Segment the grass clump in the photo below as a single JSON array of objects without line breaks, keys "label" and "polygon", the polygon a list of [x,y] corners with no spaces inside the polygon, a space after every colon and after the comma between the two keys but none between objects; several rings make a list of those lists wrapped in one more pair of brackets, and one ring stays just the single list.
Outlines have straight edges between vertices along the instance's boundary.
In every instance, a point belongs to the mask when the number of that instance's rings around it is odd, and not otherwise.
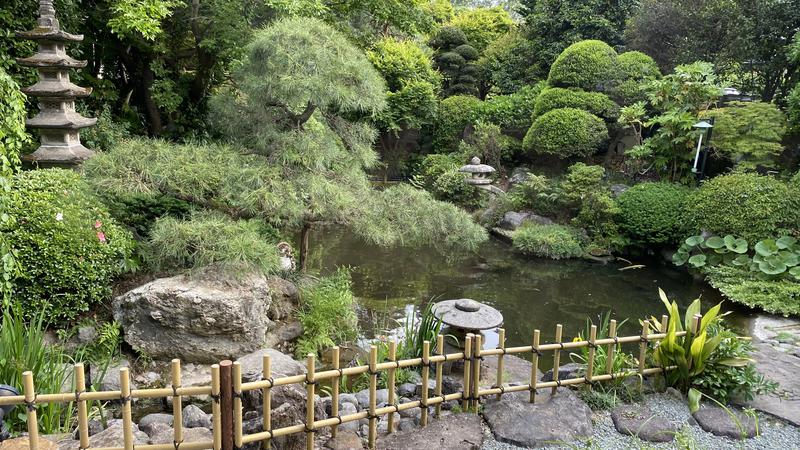
[{"label": "grass clump", "polygon": [[725,296],[733,301],[752,307],[762,309],[767,312],[785,315],[800,315],[800,283],[794,282],[787,279],[763,279],[744,268],[722,265],[703,268],[708,282]]},{"label": "grass clump", "polygon": [[514,248],[526,254],[544,258],[557,259],[573,258],[582,256],[584,252],[579,232],[571,227],[560,225],[542,225],[530,223],[524,225],[514,234],[513,241]]},{"label": "grass clump", "polygon": [[302,305],[298,315],[299,320],[303,327],[303,334],[298,340],[296,353],[298,357],[304,357],[309,353],[320,355],[323,350],[345,342],[354,340],[358,334],[358,323],[355,311],[355,299],[351,290],[351,279],[349,269],[339,268],[336,273],[321,279],[315,284],[302,290]]}]

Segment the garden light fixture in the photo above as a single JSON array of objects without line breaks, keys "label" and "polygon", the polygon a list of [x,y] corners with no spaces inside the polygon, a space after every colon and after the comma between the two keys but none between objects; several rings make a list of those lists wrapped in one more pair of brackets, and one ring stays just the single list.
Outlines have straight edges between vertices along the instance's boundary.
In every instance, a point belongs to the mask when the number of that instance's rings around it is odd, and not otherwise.
[{"label": "garden light fixture", "polygon": [[[10,438],[11,436],[9,431],[6,427],[4,423],[4,417],[8,414],[14,409],[15,405],[8,405],[4,406],[0,406],[0,442]],[[21,394],[15,389],[11,386],[0,384],[0,397],[17,396]]]},{"label": "garden light fixture", "polygon": [[700,151],[702,146],[703,136],[714,126],[710,123],[705,121],[700,121],[692,126],[697,129],[702,130],[699,136],[698,141],[694,162],[692,170],[692,173],[698,173],[698,164],[700,155]]}]

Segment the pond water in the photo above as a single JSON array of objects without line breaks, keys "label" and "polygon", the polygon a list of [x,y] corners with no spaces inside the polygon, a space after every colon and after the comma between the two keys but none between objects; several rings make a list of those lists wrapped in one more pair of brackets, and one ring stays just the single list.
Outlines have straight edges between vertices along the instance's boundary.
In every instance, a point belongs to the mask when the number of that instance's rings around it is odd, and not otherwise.
[{"label": "pond water", "polygon": [[[352,267],[353,289],[363,309],[360,314],[363,328],[368,335],[382,333],[397,326],[414,306],[424,306],[427,301],[460,298],[471,298],[491,305],[503,313],[508,345],[529,345],[533,329],[541,329],[543,341],[553,339],[556,323],[564,324],[564,340],[570,340],[585,328],[585,320],[590,317],[598,324],[598,316],[608,311],[618,320],[631,318],[619,332],[628,335],[640,333],[639,318],[664,314],[664,308],[658,296],[658,287],[684,307],[697,297],[703,298],[704,310],[721,300],[719,293],[704,282],[696,280],[685,271],[654,258],[632,260],[632,264],[643,264],[644,268],[620,270],[630,264],[621,261],[605,264],[580,260],[557,261],[524,257],[513,252],[508,244],[491,238],[477,253],[459,261],[449,261],[441,255],[423,250],[385,249],[367,245],[343,230],[329,229],[315,230],[311,237],[310,268],[324,274],[344,265]],[[497,345],[496,334],[488,333],[486,348]],[[749,313],[740,309],[733,315],[740,319]],[[735,308],[730,302],[726,302],[727,309]]]}]

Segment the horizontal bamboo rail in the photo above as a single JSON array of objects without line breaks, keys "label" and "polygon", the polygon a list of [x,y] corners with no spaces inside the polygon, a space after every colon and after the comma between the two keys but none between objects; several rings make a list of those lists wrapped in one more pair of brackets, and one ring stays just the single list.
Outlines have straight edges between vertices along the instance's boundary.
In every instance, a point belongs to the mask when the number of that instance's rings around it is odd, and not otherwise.
[{"label": "horizontal bamboo rail", "polygon": [[[332,369],[317,372],[314,355],[309,354],[306,360],[306,373],[273,379],[269,354],[264,356],[262,362],[262,380],[242,383],[242,370],[239,362],[234,362],[229,372],[222,373],[218,364],[211,366],[211,386],[182,387],[180,361],[176,359],[171,362],[171,386],[152,389],[130,389],[130,375],[127,368],[120,369],[120,390],[95,392],[86,390],[84,367],[80,362],[74,366],[75,391],[60,393],[36,393],[32,372],[23,372],[23,395],[0,397],[0,406],[23,405],[27,408],[27,430],[30,437],[30,450],[38,450],[38,429],[37,406],[50,403],[77,403],[77,438],[81,450],[140,450],[226,450],[230,447],[240,448],[245,444],[260,442],[265,450],[270,448],[270,439],[301,433],[305,435],[308,450],[313,448],[315,435],[328,427],[335,436],[338,427],[345,423],[367,419],[369,423],[368,444],[373,449],[377,439],[377,421],[384,416],[389,416],[388,433],[394,433],[394,413],[417,408],[421,408],[421,426],[427,425],[430,406],[434,408],[434,414],[438,417],[443,402],[460,401],[463,409],[476,411],[482,397],[495,396],[500,400],[505,393],[529,392],[532,403],[538,390],[601,382],[634,375],[642,377],[674,369],[674,367],[646,367],[646,357],[649,344],[665,339],[666,333],[651,333],[645,321],[641,335],[618,337],[616,320],[610,322],[608,338],[596,339],[596,328],[592,327],[588,339],[561,343],[562,327],[557,325],[555,342],[540,344],[540,330],[534,330],[531,346],[505,347],[505,330],[499,329],[500,341],[497,348],[482,349],[482,335],[466,335],[464,352],[443,354],[443,339],[440,335],[435,343],[435,354],[431,354],[431,343],[425,340],[422,357],[402,360],[396,360],[397,343],[390,342],[388,361],[378,362],[377,347],[371,346],[367,365],[339,369],[337,357]],[[134,445],[131,408],[134,399],[171,398],[174,434],[172,443],[152,445]],[[88,431],[88,405],[90,401],[121,401],[124,432],[124,447],[91,447]],[[280,428],[272,428],[271,389],[288,385],[301,385],[306,392],[306,416],[304,422]],[[183,398],[188,396],[210,396],[212,400],[212,441],[184,442],[182,415]],[[343,378],[367,374],[369,378],[369,405],[363,411],[348,415],[339,415],[339,384]],[[420,399],[398,404],[396,392],[396,371],[403,368],[421,368],[423,387]],[[590,362],[583,378],[558,379],[561,351],[579,349],[589,347]],[[262,431],[246,435],[243,431],[243,393],[260,390],[263,397],[262,417]],[[530,354],[531,372],[529,380],[518,380],[512,385],[503,380],[503,360],[506,355],[519,355]],[[613,373],[612,358],[620,344],[639,344],[638,368]],[[443,363],[464,362],[463,387],[460,392],[443,394]],[[328,380],[332,387],[332,417],[316,418],[314,399],[317,383]],[[481,361],[487,357],[498,357],[498,364],[494,383],[485,388],[481,386]],[[537,377],[540,358],[544,352],[552,352],[554,357],[553,381],[540,382]],[[387,372],[388,404],[382,406],[377,404],[377,387],[380,372]],[[228,388],[233,400],[227,406],[232,416],[232,429],[226,429],[224,400],[225,386],[223,380],[231,379]],[[606,367],[595,367],[593,355],[599,346],[606,346],[609,357]],[[427,381],[432,378],[435,384],[432,396]],[[225,436],[232,436],[227,444]],[[332,354],[338,355],[338,346]]]}]

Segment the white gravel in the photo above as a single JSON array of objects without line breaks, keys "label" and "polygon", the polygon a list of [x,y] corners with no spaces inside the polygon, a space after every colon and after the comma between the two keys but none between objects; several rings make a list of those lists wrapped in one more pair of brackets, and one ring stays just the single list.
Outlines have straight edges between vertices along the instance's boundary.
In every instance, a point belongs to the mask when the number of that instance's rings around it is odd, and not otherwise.
[{"label": "white gravel", "polygon": [[[691,417],[686,402],[667,394],[655,394],[646,396],[644,403],[655,413],[660,415],[677,426],[680,431],[673,442],[657,444],[640,440],[635,437],[623,435],[617,432],[608,411],[594,413],[594,433],[592,437],[583,441],[566,442],[562,445],[553,448],[574,449],[607,449],[612,450],[627,449],[702,449],[717,450],[730,449],[789,450],[800,449],[800,428],[785,423],[764,414],[758,413],[759,436],[742,441],[721,437],[703,431],[699,426],[688,423]],[[515,450],[521,448],[516,446],[496,441],[487,428],[482,450]]]}]

